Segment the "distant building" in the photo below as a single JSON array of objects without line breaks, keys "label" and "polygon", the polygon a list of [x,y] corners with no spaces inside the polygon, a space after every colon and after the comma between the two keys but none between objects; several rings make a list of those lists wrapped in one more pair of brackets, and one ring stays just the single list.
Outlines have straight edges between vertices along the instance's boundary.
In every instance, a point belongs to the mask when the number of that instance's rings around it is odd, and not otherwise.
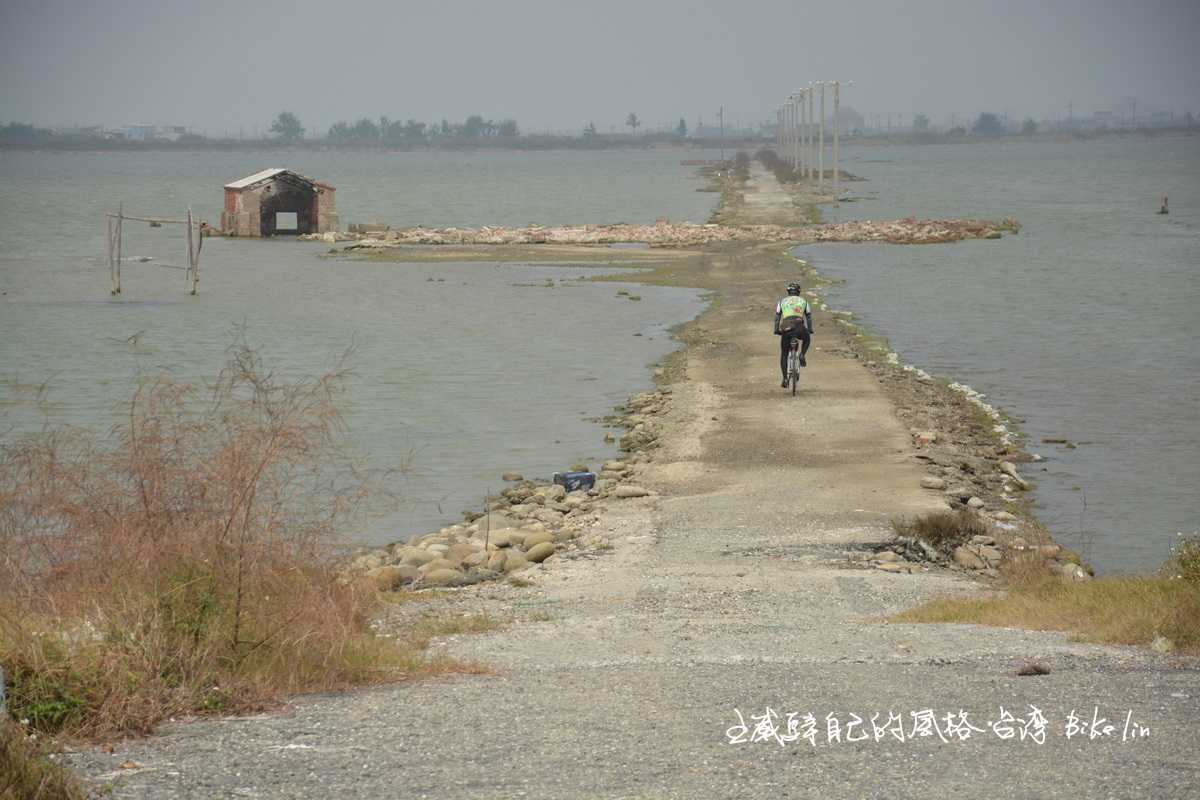
[{"label": "distant building", "polygon": [[250,237],[318,233],[339,230],[339,220],[335,206],[335,188],[329,185],[284,168],[270,168],[225,185],[224,209],[221,219],[222,230],[226,235]]},{"label": "distant building", "polygon": [[129,141],[146,141],[154,138],[156,130],[156,126],[142,123],[136,123],[125,126],[125,134],[124,138]]}]

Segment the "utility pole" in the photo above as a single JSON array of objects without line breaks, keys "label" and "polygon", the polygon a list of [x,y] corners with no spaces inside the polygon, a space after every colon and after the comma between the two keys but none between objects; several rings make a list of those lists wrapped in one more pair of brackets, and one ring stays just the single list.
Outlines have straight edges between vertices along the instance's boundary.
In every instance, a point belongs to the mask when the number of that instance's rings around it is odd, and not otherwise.
[{"label": "utility pole", "polygon": [[724,151],[724,129],[723,106],[721,104],[718,114],[720,122],[720,137],[721,159],[723,161],[725,160]]},{"label": "utility pole", "polygon": [[[817,131],[817,100],[816,83],[809,90],[809,123],[812,127],[809,133],[809,147],[811,150],[809,157],[809,168],[810,172],[816,169],[817,159],[817,138],[815,135]],[[819,174],[816,179],[820,180],[821,176]]]},{"label": "utility pole", "polygon": [[820,81],[820,117],[818,122],[819,126],[818,161],[818,187],[824,188],[824,170],[823,166],[824,146],[825,102],[825,81]]},{"label": "utility pole", "polygon": [[839,129],[840,81],[834,80],[833,85],[833,138],[834,204],[837,208],[840,204],[840,177],[839,154]]},{"label": "utility pole", "polygon": [[807,177],[805,148],[806,138],[806,120],[804,96],[804,90],[800,89],[793,97],[795,98],[796,128],[796,167],[801,178]]},{"label": "utility pole", "polygon": [[792,152],[792,121],[791,117],[792,111],[792,102],[790,97],[787,97],[782,105],[785,135],[783,142],[783,154],[788,163],[792,164],[793,153]]},{"label": "utility pole", "polygon": [[803,90],[803,104],[805,115],[805,130],[804,157],[806,165],[806,177],[811,180],[814,172],[812,146],[813,138],[813,95],[812,90],[811,85]]},{"label": "utility pole", "polygon": [[812,150],[812,143],[815,143],[816,137],[812,135],[812,118],[815,106],[816,96],[812,90],[812,83],[804,91],[804,109],[805,119],[808,120],[808,139],[804,144],[804,159],[809,165],[807,170],[810,181],[816,171],[814,153]]},{"label": "utility pole", "polygon": [[795,99],[795,95],[788,95],[785,101],[785,106],[788,123],[787,158],[794,171],[797,168],[795,138],[796,134]]}]

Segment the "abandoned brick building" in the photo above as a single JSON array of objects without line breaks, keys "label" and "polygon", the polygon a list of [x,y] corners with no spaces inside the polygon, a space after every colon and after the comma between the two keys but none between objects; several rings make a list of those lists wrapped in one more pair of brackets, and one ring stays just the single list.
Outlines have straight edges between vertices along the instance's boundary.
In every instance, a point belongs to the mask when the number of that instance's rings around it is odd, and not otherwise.
[{"label": "abandoned brick building", "polygon": [[339,230],[339,221],[335,206],[335,187],[283,168],[273,168],[261,171],[225,185],[224,209],[221,219],[221,229],[227,235],[248,237],[318,233]]}]

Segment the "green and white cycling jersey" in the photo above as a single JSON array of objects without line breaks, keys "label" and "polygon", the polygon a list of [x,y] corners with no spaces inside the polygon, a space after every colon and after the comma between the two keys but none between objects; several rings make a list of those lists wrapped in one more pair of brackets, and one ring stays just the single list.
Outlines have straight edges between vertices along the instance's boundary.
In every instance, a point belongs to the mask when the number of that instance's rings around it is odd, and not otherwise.
[{"label": "green and white cycling jersey", "polygon": [[793,295],[788,295],[780,300],[777,305],[776,313],[779,317],[781,321],[790,317],[806,315],[811,313],[810,305],[806,299],[802,297]]}]

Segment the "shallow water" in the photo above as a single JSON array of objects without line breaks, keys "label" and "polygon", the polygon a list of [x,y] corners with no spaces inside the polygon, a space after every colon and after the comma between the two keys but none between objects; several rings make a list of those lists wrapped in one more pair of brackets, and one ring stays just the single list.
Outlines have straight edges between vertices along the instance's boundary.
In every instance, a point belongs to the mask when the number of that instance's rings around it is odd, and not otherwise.
[{"label": "shallow water", "polygon": [[[1031,449],[1048,458],[1044,471],[1033,470],[1040,516],[1063,542],[1081,549],[1103,570],[1153,570],[1163,559],[1176,532],[1200,529],[1197,498],[1200,485],[1200,249],[1200,137],[1175,138],[917,147],[847,148],[846,169],[870,180],[846,185],[848,193],[869,198],[825,212],[832,219],[920,216],[1014,216],[1024,225],[1019,235],[993,240],[929,246],[835,245],[796,249],[824,273],[846,281],[828,293],[832,306],[854,310],[862,322],[887,336],[904,361],[968,383],[1024,422]],[[1041,443],[1047,437],[1068,437],[1078,449]],[[1163,194],[1170,196],[1171,215],[1156,215]]]},{"label": "shallow water", "polygon": [[[344,411],[354,447],[376,467],[410,467],[396,486],[402,505],[353,535],[374,544],[430,529],[479,504],[504,470],[539,476],[615,453],[591,418],[604,415],[633,391],[651,386],[649,365],[676,347],[666,328],[692,317],[703,308],[699,292],[638,285],[639,303],[615,295],[621,284],[580,281],[609,268],[488,263],[392,264],[322,259],[328,245],[283,241],[205,239],[200,295],[188,296],[183,272],[161,266],[184,263],[181,230],[127,224],[124,254],[153,257],[155,261],[124,264],[122,297],[110,299],[102,213],[122,197],[130,213],[178,214],[188,203],[210,220],[220,209],[222,183],[265,165],[254,154],[0,154],[0,329],[0,428],[28,431],[46,422],[80,424],[102,433],[113,423],[137,376],[165,372],[191,382],[216,376],[234,324],[247,323],[249,340],[286,376],[318,375],[350,344],[354,376]],[[434,225],[612,220],[651,221],[658,216],[704,220],[716,196],[692,191],[700,184],[672,153],[580,154],[296,154],[285,163],[337,185],[343,220],[378,219]]]}]

